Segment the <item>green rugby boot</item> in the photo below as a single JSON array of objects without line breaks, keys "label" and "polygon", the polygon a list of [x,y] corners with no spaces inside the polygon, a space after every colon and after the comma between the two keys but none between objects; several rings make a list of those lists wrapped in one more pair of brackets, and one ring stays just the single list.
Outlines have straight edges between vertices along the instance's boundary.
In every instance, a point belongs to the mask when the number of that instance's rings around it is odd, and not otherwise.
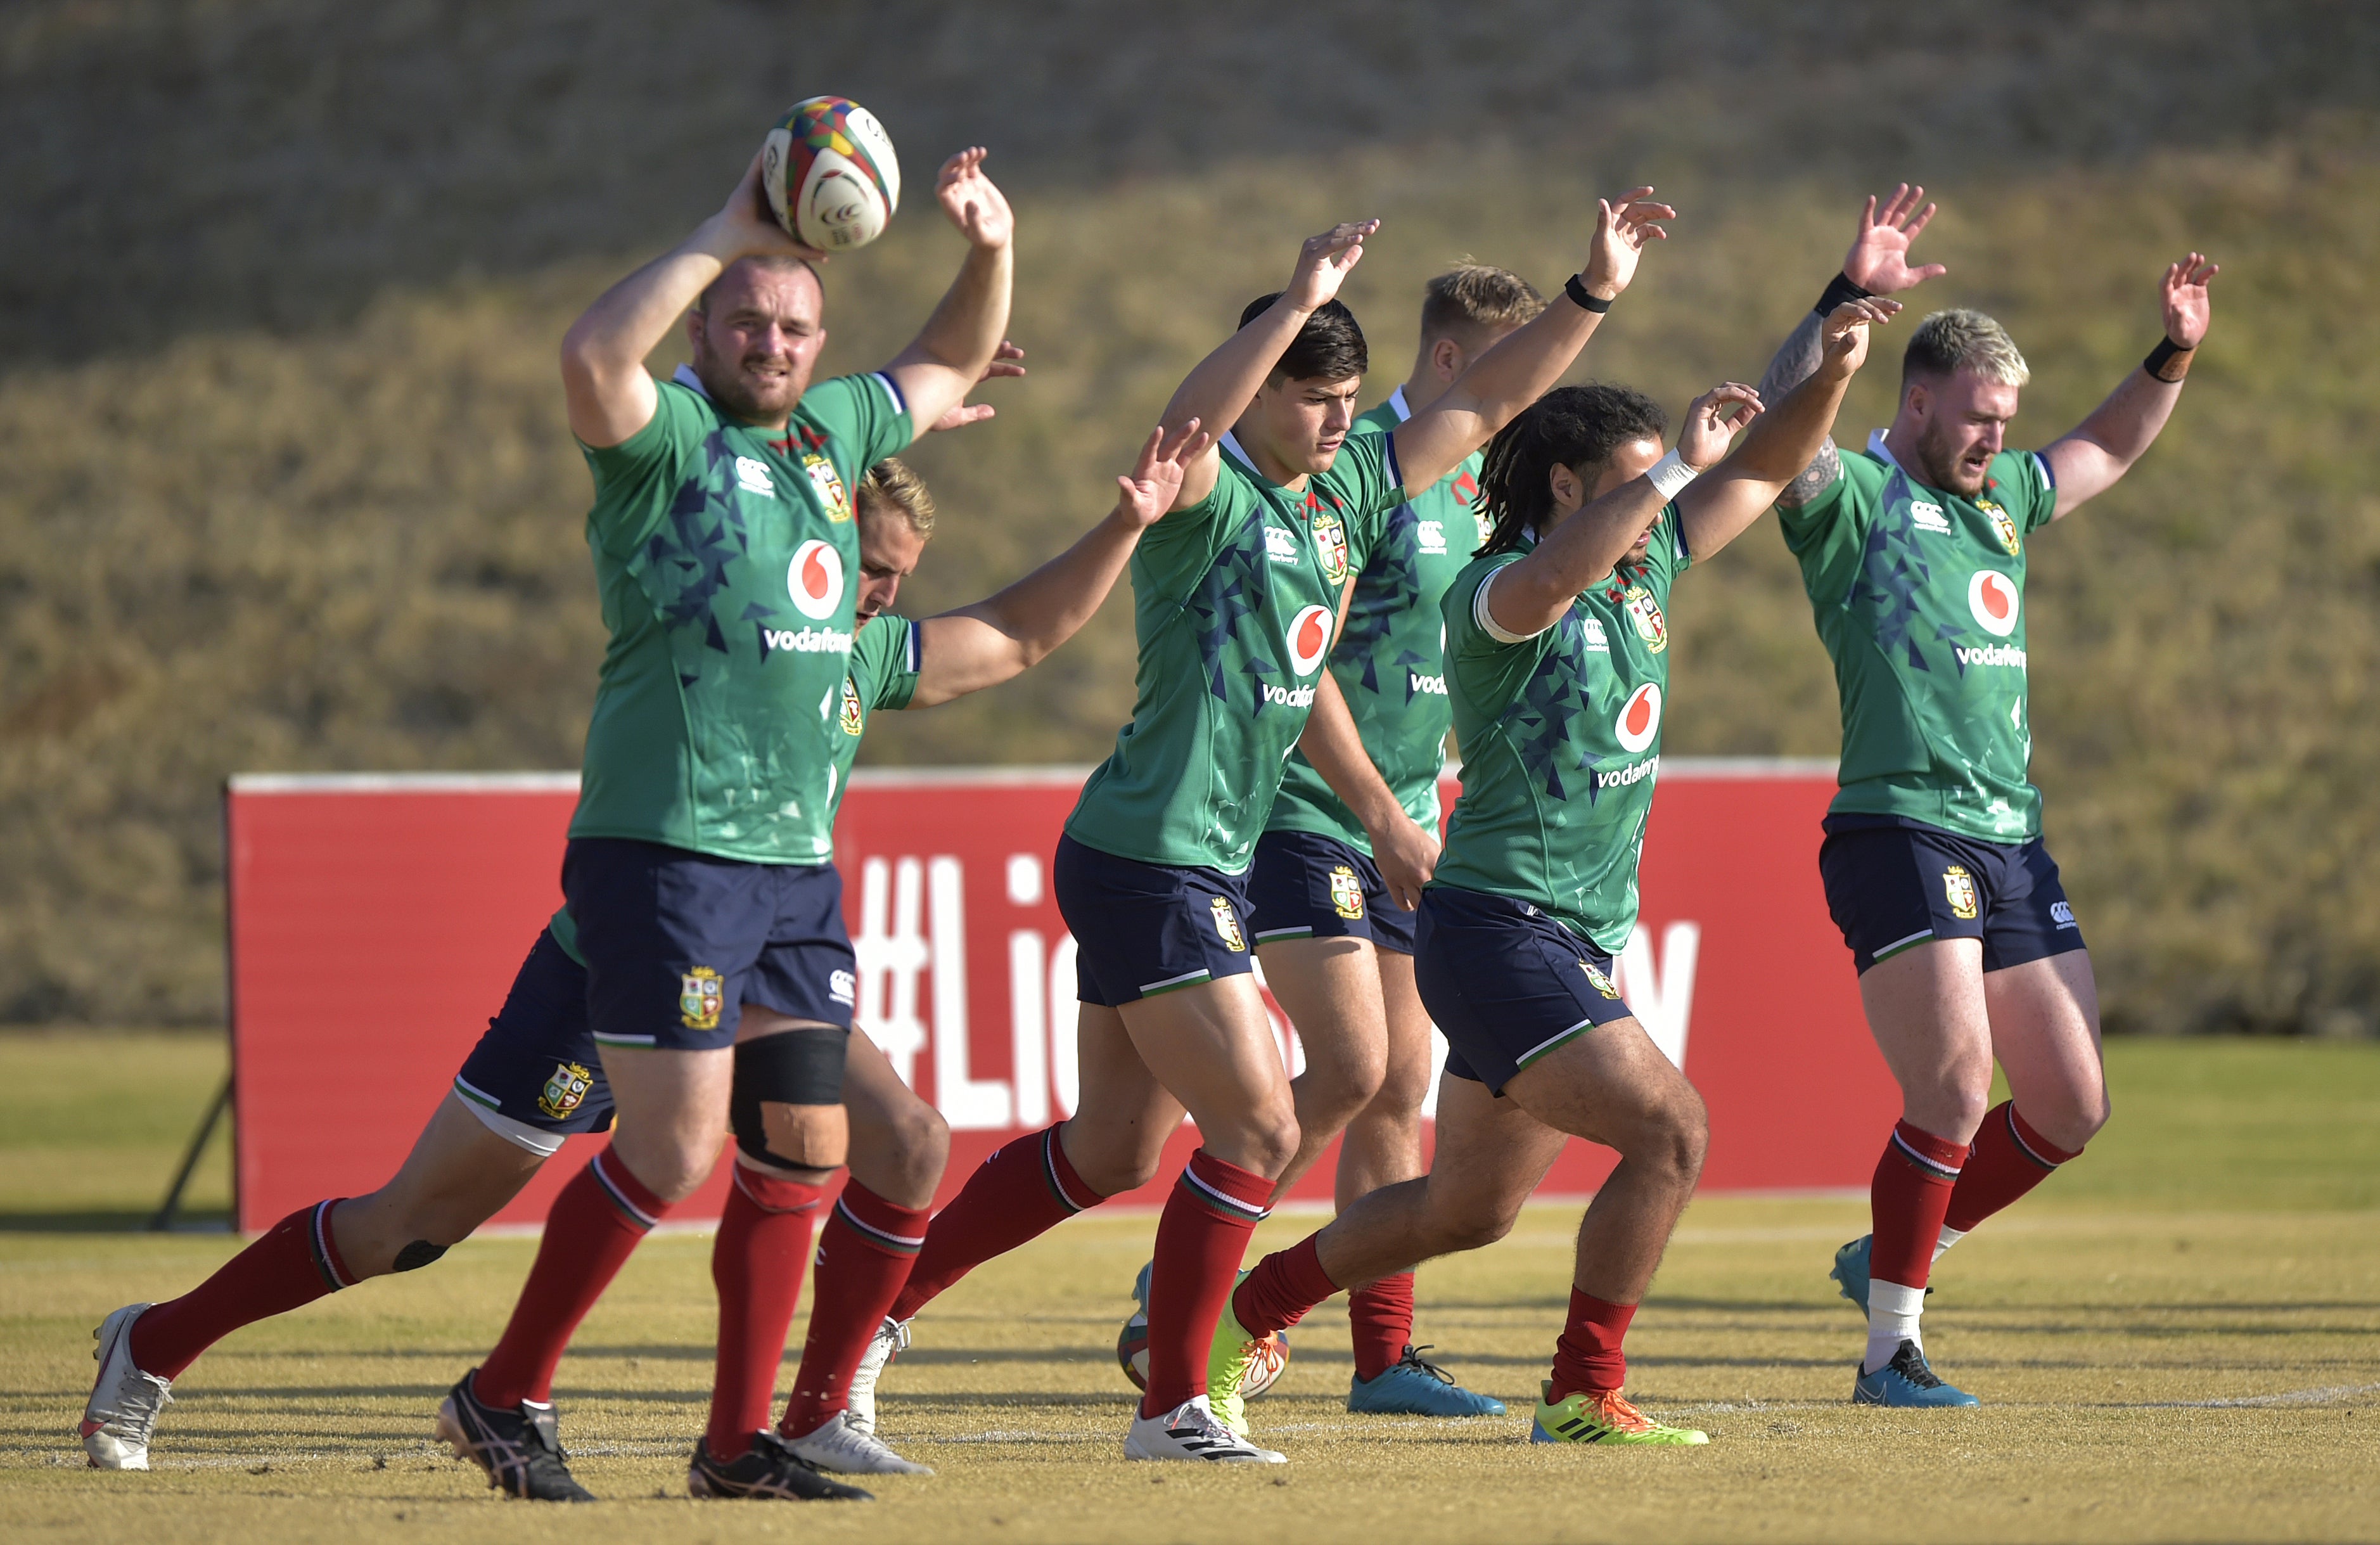
[{"label": "green rugby boot", "polygon": [[1645,1415],[1618,1392],[1578,1392],[1555,1404],[1550,1401],[1552,1383],[1548,1380],[1541,1383],[1541,1400],[1536,1408],[1529,1442],[1536,1443],[1571,1443],[1614,1445],[1696,1446],[1707,1444],[1709,1436],[1702,1430],[1670,1427]]}]

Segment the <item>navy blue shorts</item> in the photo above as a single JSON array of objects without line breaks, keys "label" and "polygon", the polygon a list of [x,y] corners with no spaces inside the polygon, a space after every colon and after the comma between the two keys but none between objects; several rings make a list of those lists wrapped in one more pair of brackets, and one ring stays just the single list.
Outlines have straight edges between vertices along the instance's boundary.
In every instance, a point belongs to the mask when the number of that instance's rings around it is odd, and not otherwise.
[{"label": "navy blue shorts", "polygon": [[1922,825],[1876,823],[1831,817],[1818,861],[1829,909],[1863,974],[1877,962],[1920,944],[1952,937],[1982,940],[1984,970],[1988,972],[2086,947],[2053,861],[2039,836],[2020,845],[1982,841]]},{"label": "navy blue shorts", "polygon": [[503,1005],[455,1078],[454,1090],[491,1129],[524,1149],[550,1157],[568,1134],[606,1130],[613,1125],[613,1103],[588,1019],[588,973],[565,954],[549,931],[540,931]]},{"label": "navy blue shorts", "polygon": [[1111,1007],[1251,970],[1245,920],[1250,914],[1243,878],[1205,868],[1156,866],[1109,854],[1061,834],[1052,867],[1053,889],[1062,915],[1077,944],[1078,995],[1082,1002]]},{"label": "navy blue shorts", "polygon": [[856,988],[856,960],[843,918],[841,878],[833,866],[771,865],[720,858],[630,839],[581,838],[567,844],[562,882],[589,971],[588,1015],[598,1045],[705,1051],[733,1044],[742,1005],[748,1003],[796,1019],[849,1028]]},{"label": "navy blue shorts", "polygon": [[1285,831],[1260,835],[1245,886],[1257,944],[1306,938],[1352,937],[1370,939],[1379,948],[1412,955],[1415,914],[1396,906],[1373,858],[1344,841],[1316,833]]},{"label": "navy blue shorts", "polygon": [[1416,918],[1415,981],[1425,1006],[1451,1045],[1445,1071],[1485,1085],[1497,1096],[1518,1072],[1597,1026],[1633,1016],[1612,979],[1613,959],[1528,902],[1434,883],[1425,890]]}]

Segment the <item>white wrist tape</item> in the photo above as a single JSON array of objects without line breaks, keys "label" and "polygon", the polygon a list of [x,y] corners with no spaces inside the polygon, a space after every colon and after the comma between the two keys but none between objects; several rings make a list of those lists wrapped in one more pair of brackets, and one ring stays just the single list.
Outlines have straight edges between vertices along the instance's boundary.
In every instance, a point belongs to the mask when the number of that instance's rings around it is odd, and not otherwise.
[{"label": "white wrist tape", "polygon": [[1645,474],[1660,494],[1665,504],[1674,499],[1679,493],[1698,475],[1698,469],[1683,462],[1677,451],[1672,450]]}]

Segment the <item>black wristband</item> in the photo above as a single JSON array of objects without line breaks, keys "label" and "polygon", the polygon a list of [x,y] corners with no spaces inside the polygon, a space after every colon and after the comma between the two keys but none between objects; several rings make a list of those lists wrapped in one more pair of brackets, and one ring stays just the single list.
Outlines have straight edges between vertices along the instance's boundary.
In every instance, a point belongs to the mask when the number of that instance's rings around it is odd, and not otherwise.
[{"label": "black wristband", "polygon": [[1846,301],[1869,298],[1873,293],[1852,282],[1840,271],[1830,281],[1814,309],[1821,316],[1830,315],[1832,311]]},{"label": "black wristband", "polygon": [[1572,274],[1565,284],[1565,294],[1570,299],[1588,312],[1598,314],[1608,312],[1613,302],[1609,299],[1597,298],[1588,291],[1576,274]]},{"label": "black wristband", "polygon": [[[2193,351],[2173,344],[2168,337],[2161,337],[2157,345],[2143,360],[2143,369],[2153,378],[2170,383],[2179,383],[2187,373],[2189,361],[2185,357]],[[2183,358],[2182,369],[2168,374],[2168,365],[2178,358]]]}]

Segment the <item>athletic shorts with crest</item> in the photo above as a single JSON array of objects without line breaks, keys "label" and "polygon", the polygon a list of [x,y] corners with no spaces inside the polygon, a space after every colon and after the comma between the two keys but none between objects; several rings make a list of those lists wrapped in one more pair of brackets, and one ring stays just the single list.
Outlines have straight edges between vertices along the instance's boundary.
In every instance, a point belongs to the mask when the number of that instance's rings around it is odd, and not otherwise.
[{"label": "athletic shorts with crest", "polygon": [[1163,867],[1107,853],[1061,834],[1052,867],[1052,888],[1063,918],[1077,945],[1078,996],[1083,1003],[1112,1007],[1250,971],[1246,878],[1202,867]]},{"label": "athletic shorts with crest", "polygon": [[1415,931],[1415,981],[1424,1004],[1450,1044],[1446,1072],[1485,1085],[1498,1096],[1512,1078],[1545,1056],[1598,1027],[1633,1015],[1613,983],[1613,958],[1528,901],[1434,883],[1424,891]]},{"label": "athletic shorts with crest", "polygon": [[588,964],[588,1017],[598,1046],[708,1051],[733,1045],[743,1005],[756,1005],[798,1020],[850,1028],[856,980],[856,959],[843,917],[841,878],[833,866],[745,862],[631,839],[577,837],[566,845],[562,881],[579,955]]},{"label": "athletic shorts with crest", "polygon": [[1378,948],[1412,955],[1415,914],[1395,905],[1373,858],[1344,841],[1305,831],[1268,831],[1258,841],[1245,885],[1254,926],[1253,942],[1257,945],[1296,939],[1346,937],[1370,939]]},{"label": "athletic shorts with crest", "polygon": [[514,1145],[542,1157],[552,1157],[570,1134],[607,1130],[613,1124],[613,1102],[588,1018],[588,976],[551,930],[541,931],[516,977],[502,1008],[457,1073],[453,1090],[485,1125]]},{"label": "athletic shorts with crest", "polygon": [[1829,909],[1862,975],[1878,962],[1937,939],[1973,938],[1982,941],[1984,971],[1990,972],[2086,947],[2055,864],[2040,836],[2019,844],[1984,841],[1893,817],[1839,813],[1827,818],[1819,866]]}]

